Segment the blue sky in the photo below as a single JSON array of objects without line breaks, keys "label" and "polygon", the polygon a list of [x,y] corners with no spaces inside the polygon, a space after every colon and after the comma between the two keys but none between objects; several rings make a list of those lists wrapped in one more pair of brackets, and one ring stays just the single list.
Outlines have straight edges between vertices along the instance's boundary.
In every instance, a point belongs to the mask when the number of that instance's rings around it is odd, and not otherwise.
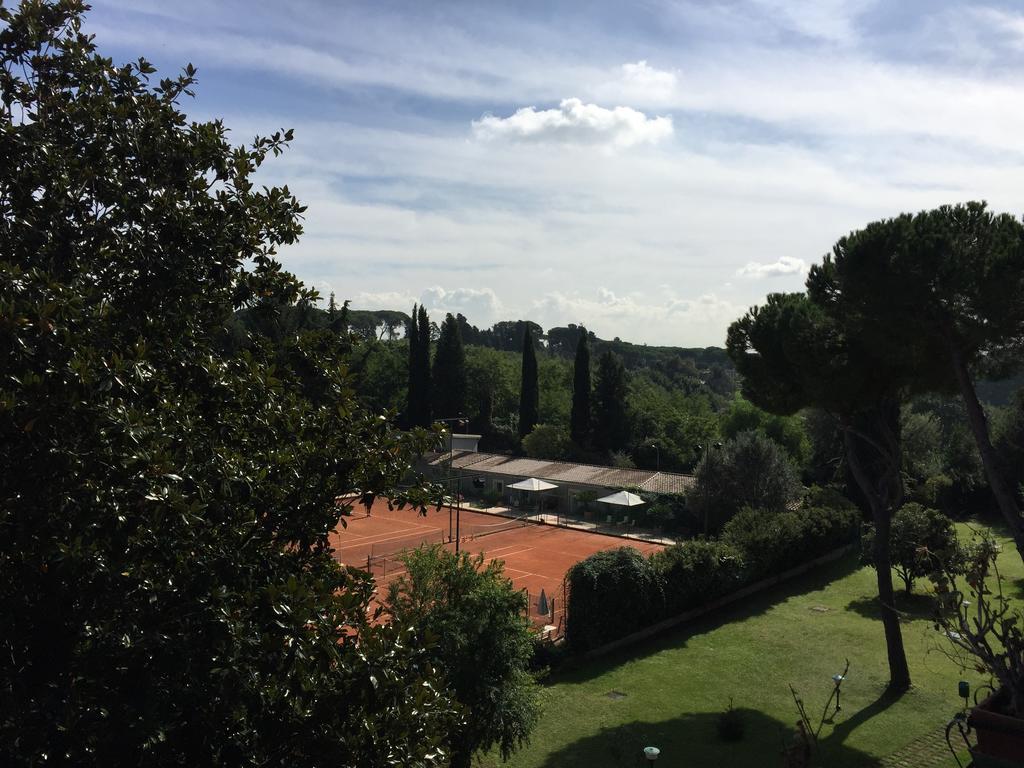
[{"label": "blue sky", "polygon": [[264,170],[265,182],[286,183],[309,207],[303,240],[281,254],[285,265],[307,282],[363,308],[406,308],[423,301],[433,313],[462,311],[476,326],[525,317],[549,326],[582,322],[601,336],[655,344],[722,345],[728,324],[771,291],[800,289],[808,265],[821,258],[839,236],[876,218],[967,199],[987,199],[994,209],[1019,214],[1024,210],[1024,2],[952,2],[948,0],[744,0],[716,2],[434,2],[430,3],[226,2],[95,0],[87,24],[105,55],[126,60],[144,55],[168,75],[190,61],[200,70],[197,99],[185,107],[193,118],[223,117],[238,142],[285,127],[295,128],[294,147]]}]

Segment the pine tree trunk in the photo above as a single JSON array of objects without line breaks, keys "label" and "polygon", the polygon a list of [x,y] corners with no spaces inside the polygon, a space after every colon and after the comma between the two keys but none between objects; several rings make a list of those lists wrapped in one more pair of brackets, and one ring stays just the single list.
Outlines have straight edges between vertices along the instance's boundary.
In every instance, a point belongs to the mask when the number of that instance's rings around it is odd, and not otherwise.
[{"label": "pine tree trunk", "polygon": [[1002,515],[1009,527],[1019,554],[1024,560],[1024,520],[1011,492],[1004,480],[998,465],[998,460],[991,442],[986,417],[977,396],[974,384],[963,356],[953,343],[949,341],[948,346],[954,370],[964,404],[969,424],[976,442],[989,485]]},{"label": "pine tree trunk", "polygon": [[878,596],[885,635],[890,676],[889,689],[902,691],[910,688],[911,680],[899,622],[899,618],[894,606],[895,600],[890,557],[888,544],[890,533],[890,520],[888,515],[883,514],[875,518],[876,531],[873,556],[876,573]]},{"label": "pine tree trunk", "polygon": [[849,465],[854,478],[868,502],[875,526],[875,535],[872,555],[876,576],[879,603],[885,638],[890,675],[889,690],[904,691],[910,687],[911,681],[898,615],[895,610],[895,603],[890,554],[890,540],[892,508],[888,493],[884,491],[885,480],[879,480],[879,484],[873,483],[862,462],[856,442],[857,438],[848,429],[845,433],[846,451]]}]

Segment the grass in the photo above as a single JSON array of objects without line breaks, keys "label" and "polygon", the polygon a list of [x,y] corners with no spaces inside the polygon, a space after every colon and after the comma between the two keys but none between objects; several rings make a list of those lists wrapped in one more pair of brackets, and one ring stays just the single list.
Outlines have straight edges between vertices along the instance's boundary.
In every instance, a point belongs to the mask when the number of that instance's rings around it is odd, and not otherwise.
[{"label": "grass", "polygon": [[[557,768],[643,765],[642,748],[650,744],[661,748],[664,762],[671,765],[747,767],[781,765],[781,748],[798,719],[788,685],[798,690],[815,725],[831,690],[831,677],[850,659],[849,677],[842,687],[842,710],[821,731],[821,765],[868,767],[922,735],[943,726],[961,706],[956,683],[965,678],[974,688],[987,680],[974,671],[964,672],[943,653],[943,639],[930,623],[931,601],[922,582],[910,598],[899,593],[897,608],[904,612],[903,634],[914,686],[900,697],[886,696],[887,668],[882,628],[874,609],[875,575],[852,555],[700,622],[573,670],[560,671],[547,682],[543,692],[544,714],[529,743],[506,764],[511,768]],[[720,740],[715,725],[732,698],[746,725],[743,741],[729,744]],[[1024,578],[1024,567],[1012,544],[1006,544],[999,562],[1009,589],[1019,595]],[[502,765],[497,758],[487,757],[484,766]],[[608,697],[613,690],[626,696]],[[961,537],[971,534],[961,525]]]}]

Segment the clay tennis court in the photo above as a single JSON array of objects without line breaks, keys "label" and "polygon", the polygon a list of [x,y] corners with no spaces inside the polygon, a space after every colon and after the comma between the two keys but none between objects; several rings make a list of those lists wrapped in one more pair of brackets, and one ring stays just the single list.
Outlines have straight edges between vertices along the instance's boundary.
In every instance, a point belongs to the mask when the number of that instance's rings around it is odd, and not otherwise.
[{"label": "clay tennis court", "polygon": [[[573,564],[599,551],[628,545],[646,554],[663,549],[663,545],[549,525],[530,523],[463,508],[460,515],[459,537],[461,550],[473,553],[483,553],[487,560],[499,559],[505,562],[504,572],[517,588],[528,590],[531,618],[538,624],[550,623],[559,629],[564,612],[562,584],[566,573]],[[346,564],[369,569],[377,579],[379,593],[384,593],[385,585],[401,572],[401,565],[396,556],[401,550],[425,544],[440,544],[454,550],[454,542],[449,541],[449,508],[430,509],[424,517],[414,510],[388,510],[386,501],[377,499],[368,515],[362,516],[362,508],[354,509],[354,517],[346,518],[347,528],[338,527],[331,541],[337,559]],[[554,599],[554,613],[545,618],[539,615],[538,604],[542,588],[549,600]]]}]

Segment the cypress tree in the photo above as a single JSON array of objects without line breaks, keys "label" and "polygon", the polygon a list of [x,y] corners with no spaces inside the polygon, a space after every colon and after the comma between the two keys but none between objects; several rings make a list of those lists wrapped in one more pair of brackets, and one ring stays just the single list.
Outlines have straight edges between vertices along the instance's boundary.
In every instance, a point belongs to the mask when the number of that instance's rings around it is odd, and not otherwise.
[{"label": "cypress tree", "polygon": [[530,326],[526,324],[523,338],[522,357],[522,372],[519,417],[519,435],[521,439],[531,432],[539,420],[539,395],[538,370],[534,343]]},{"label": "cypress tree", "polygon": [[404,426],[409,427],[417,426],[420,422],[418,410],[421,401],[420,388],[421,378],[418,374],[419,357],[418,350],[419,336],[417,322],[418,305],[414,304],[406,330],[406,334],[409,344],[408,354],[407,403],[404,421]]},{"label": "cypress tree", "polygon": [[418,333],[417,348],[417,374],[419,381],[418,389],[419,397],[416,426],[430,427],[432,421],[431,408],[431,394],[432,384],[430,374],[430,322],[425,307],[420,305],[417,317],[417,329]]},{"label": "cypress tree", "polygon": [[577,446],[584,447],[588,445],[590,439],[591,425],[591,388],[590,355],[587,330],[581,326],[581,334],[577,346],[574,365],[573,394],[570,423],[570,438]]},{"label": "cypress tree", "polygon": [[434,360],[432,381],[434,396],[434,413],[441,418],[450,418],[458,416],[464,411],[467,392],[467,376],[462,338],[458,322],[452,314],[448,313],[441,326],[437,349]]},{"label": "cypress tree", "polygon": [[624,449],[629,439],[629,422],[626,403],[628,392],[627,374],[620,358],[610,350],[605,352],[599,357],[594,392],[594,413],[595,421],[594,440],[597,447],[605,451],[618,451]]}]

